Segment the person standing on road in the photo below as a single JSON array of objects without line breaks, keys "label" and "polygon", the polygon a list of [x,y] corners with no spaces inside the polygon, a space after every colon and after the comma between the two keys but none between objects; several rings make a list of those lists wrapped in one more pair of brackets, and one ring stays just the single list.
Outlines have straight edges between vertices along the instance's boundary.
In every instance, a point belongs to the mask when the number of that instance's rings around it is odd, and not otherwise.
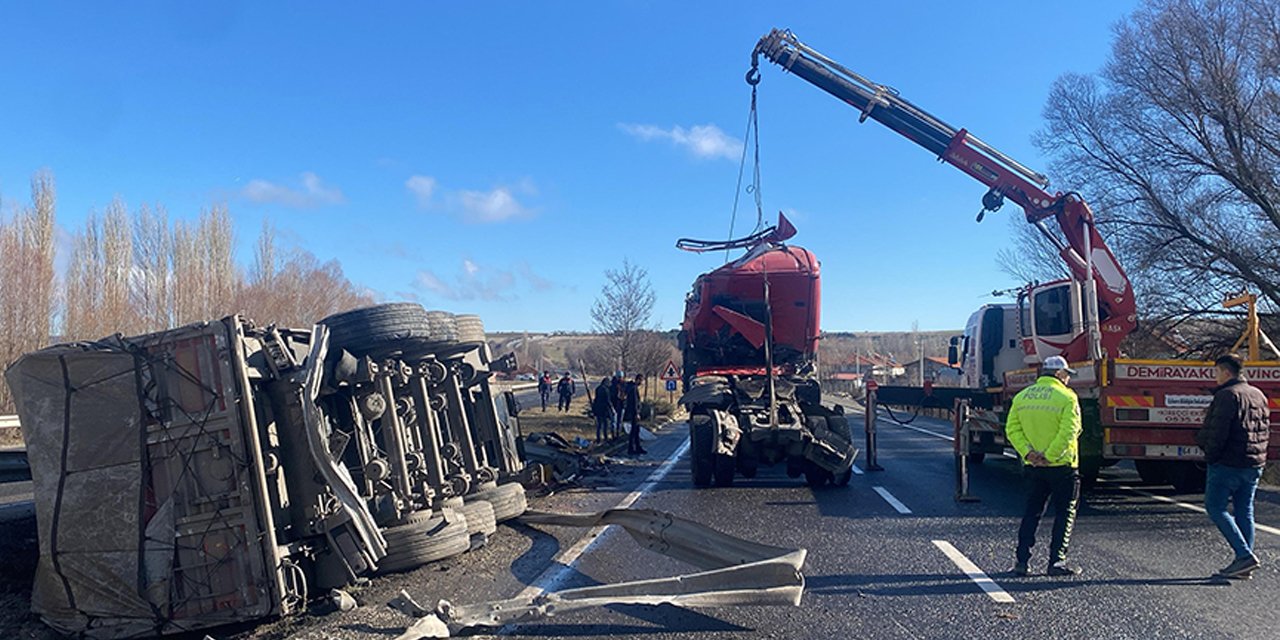
[{"label": "person standing on road", "polygon": [[565,411],[569,409],[572,399],[576,391],[575,384],[571,377],[569,372],[565,372],[557,384],[558,398],[558,410]]},{"label": "person standing on road", "polygon": [[552,388],[552,379],[548,371],[543,371],[542,375],[538,383],[538,390],[541,400],[542,410],[545,414]]},{"label": "person standing on road", "polygon": [[621,372],[614,374],[611,381],[611,392],[610,397],[614,412],[614,438],[623,434],[623,411],[625,400],[625,385],[622,378]]},{"label": "person standing on road", "polygon": [[[1216,387],[1202,427],[1196,434],[1196,440],[1204,452],[1204,459],[1208,467],[1204,497],[1206,512],[1235,552],[1235,559],[1215,575],[1228,578],[1248,578],[1261,565],[1253,550],[1255,529],[1253,516],[1255,492],[1265,464],[1270,432],[1270,413],[1268,400],[1262,392],[1242,379],[1243,361],[1235,354],[1220,356],[1215,362]],[[1228,500],[1233,503],[1234,516],[1227,511]]]},{"label": "person standing on road", "polygon": [[610,437],[615,415],[610,397],[611,389],[609,377],[604,377],[595,390],[595,396],[592,402],[592,411],[596,424],[596,442],[600,443]]},{"label": "person standing on road", "polygon": [[1024,464],[1025,506],[1019,530],[1014,574],[1026,577],[1037,528],[1050,499],[1054,502],[1055,516],[1049,553],[1048,576],[1077,575],[1080,570],[1065,563],[1079,496],[1078,439],[1082,430],[1081,413],[1076,393],[1066,385],[1074,372],[1062,356],[1051,356],[1044,361],[1037,382],[1016,394],[1009,411],[1006,427],[1006,438],[1019,454]]},{"label": "person standing on road", "polygon": [[641,447],[640,440],[640,433],[639,408],[640,404],[639,391],[644,379],[642,374],[637,374],[633,380],[625,385],[625,397],[623,413],[625,422],[630,422],[630,429],[628,445],[628,453],[635,455],[642,455],[648,452]]}]

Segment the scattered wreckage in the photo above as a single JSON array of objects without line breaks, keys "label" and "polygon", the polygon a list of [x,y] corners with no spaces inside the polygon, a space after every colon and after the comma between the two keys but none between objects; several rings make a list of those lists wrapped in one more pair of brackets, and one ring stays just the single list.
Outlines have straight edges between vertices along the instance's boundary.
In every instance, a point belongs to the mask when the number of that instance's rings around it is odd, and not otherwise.
[{"label": "scattered wreckage", "polygon": [[467,630],[541,620],[575,610],[624,604],[656,605],[665,604],[693,607],[758,606],[799,606],[805,584],[802,568],[808,551],[770,546],[738,538],[672,514],[646,509],[615,509],[592,514],[527,513],[521,520],[527,523],[588,528],[615,525],[623,528],[644,548],[692,565],[701,571],[672,577],[608,584],[543,593],[535,589],[511,599],[457,606],[443,599],[430,611],[419,604],[405,591],[387,605],[416,620],[396,640],[419,640],[423,638],[446,638]]}]

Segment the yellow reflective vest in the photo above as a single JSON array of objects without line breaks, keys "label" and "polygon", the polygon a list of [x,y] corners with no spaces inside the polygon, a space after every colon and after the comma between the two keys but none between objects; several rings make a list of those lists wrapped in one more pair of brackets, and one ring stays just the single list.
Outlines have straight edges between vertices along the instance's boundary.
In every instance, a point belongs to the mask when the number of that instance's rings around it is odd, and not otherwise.
[{"label": "yellow reflective vest", "polygon": [[1040,376],[1035,384],[1020,391],[1015,397],[1010,408],[1005,429],[1006,440],[1018,451],[1024,462],[1031,448],[1044,454],[1050,466],[1067,466],[1078,468],[1078,439],[1082,430],[1081,413],[1076,393],[1054,376]]}]

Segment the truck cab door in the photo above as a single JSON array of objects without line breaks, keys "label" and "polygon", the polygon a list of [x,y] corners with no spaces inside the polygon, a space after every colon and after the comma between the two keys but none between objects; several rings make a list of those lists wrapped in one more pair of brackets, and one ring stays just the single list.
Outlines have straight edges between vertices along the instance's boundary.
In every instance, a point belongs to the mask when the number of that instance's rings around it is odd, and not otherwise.
[{"label": "truck cab door", "polygon": [[1034,287],[1023,301],[1023,347],[1029,364],[1039,363],[1048,357],[1061,354],[1067,345],[1083,332],[1083,319],[1079,284],[1073,281],[1061,280]]}]

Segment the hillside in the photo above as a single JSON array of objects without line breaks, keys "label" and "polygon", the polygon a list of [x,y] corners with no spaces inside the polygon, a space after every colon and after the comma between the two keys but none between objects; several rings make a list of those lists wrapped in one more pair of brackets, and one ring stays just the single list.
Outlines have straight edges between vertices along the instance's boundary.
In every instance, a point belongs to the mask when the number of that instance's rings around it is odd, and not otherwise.
[{"label": "hillside", "polygon": [[[890,356],[902,364],[917,359],[921,345],[925,356],[946,356],[950,337],[961,334],[960,330],[949,331],[893,332],[836,332],[822,334],[819,358],[826,363],[833,364],[851,358],[854,354]],[[490,332],[487,337],[495,354],[516,353],[523,370],[578,370],[576,363],[586,351],[599,346],[604,338],[598,334],[569,332],[537,333],[509,332]],[[676,343],[676,331],[664,333],[673,348]]]}]

